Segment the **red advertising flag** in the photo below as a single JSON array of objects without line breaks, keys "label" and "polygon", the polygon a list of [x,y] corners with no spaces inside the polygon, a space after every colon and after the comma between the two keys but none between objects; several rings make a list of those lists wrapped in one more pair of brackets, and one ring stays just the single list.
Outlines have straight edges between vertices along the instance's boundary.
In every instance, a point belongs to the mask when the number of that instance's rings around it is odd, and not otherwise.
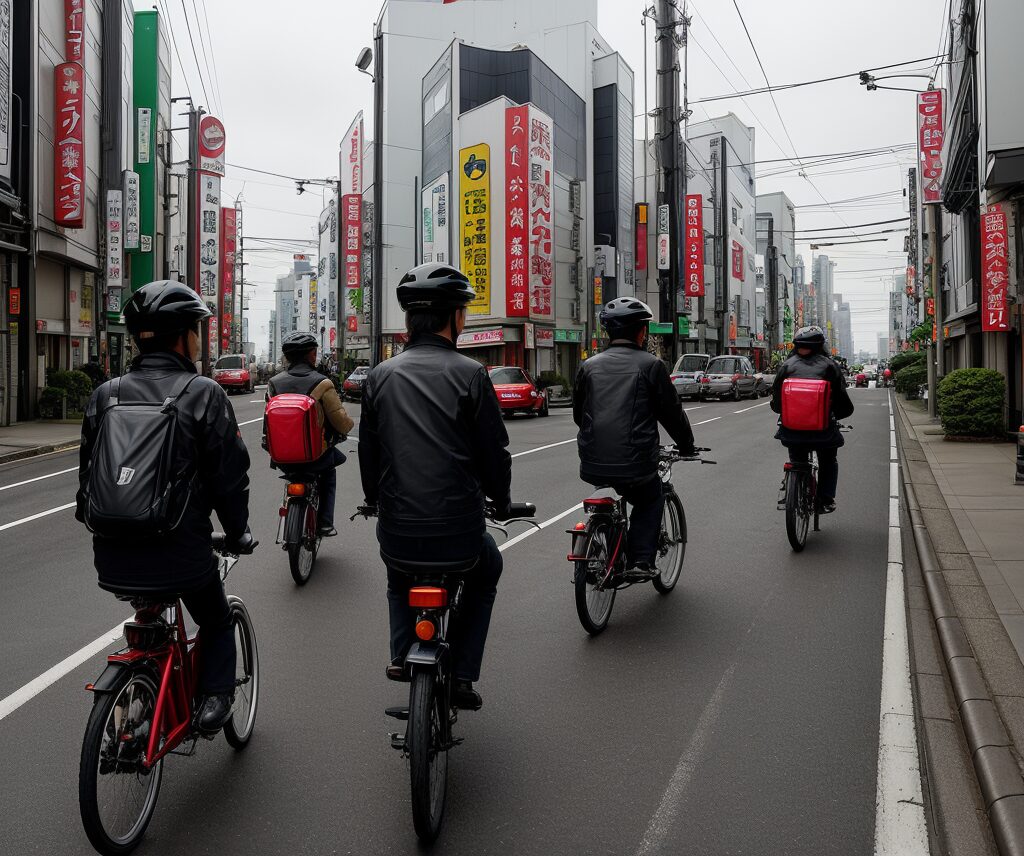
[{"label": "red advertising flag", "polygon": [[[685,196],[684,254],[685,274],[684,293],[686,297],[703,297],[705,293],[704,272],[704,235],[702,215],[702,196],[698,194]],[[734,276],[735,274],[735,244],[734,246]]]},{"label": "red advertising flag", "polygon": [[229,348],[231,343],[234,282],[237,241],[237,213],[234,207],[222,207],[221,211],[220,254],[221,270],[218,306],[221,318],[220,329],[223,350]]},{"label": "red advertising flag", "polygon": [[636,271],[646,271],[648,266],[648,205],[644,203],[636,203],[636,233],[635,266]]},{"label": "red advertising flag", "polygon": [[532,319],[554,320],[554,211],[552,201],[553,150],[552,132],[553,121],[534,106],[530,106],[529,150],[529,264],[529,314]]},{"label": "red advertising flag", "polygon": [[529,238],[526,224],[529,208],[528,166],[529,154],[529,107],[524,105],[505,109],[505,208],[506,304],[506,316],[511,317],[527,317],[529,313],[529,274],[527,266],[529,255]]},{"label": "red advertising flag", "polygon": [[941,203],[942,149],[944,137],[943,90],[937,89],[919,93],[917,100],[918,142],[918,151],[921,167],[922,199],[924,203]]},{"label": "red advertising flag", "polygon": [[54,164],[54,221],[58,226],[77,229],[84,228],[85,178],[84,121],[84,70],[82,65],[76,62],[66,62],[55,67]]},{"label": "red advertising flag", "polygon": [[64,0],[65,61],[70,62],[84,63],[85,0]]},{"label": "red advertising flag", "polygon": [[744,277],[744,251],[742,246],[738,241],[733,241],[732,246],[732,276],[737,279],[742,280]]},{"label": "red advertising flag", "polygon": [[981,229],[982,263],[982,331],[987,332],[1006,331],[1010,329],[1010,322],[1007,298],[1008,274],[1008,246],[1007,219],[1005,211],[1000,204],[988,207],[982,214]]},{"label": "red advertising flag", "polygon": [[343,307],[347,316],[354,317],[361,285],[361,230],[362,220],[361,216],[362,202],[361,194],[345,194],[342,198],[342,221],[344,225],[342,236],[342,247],[341,252],[343,260],[345,296]]}]

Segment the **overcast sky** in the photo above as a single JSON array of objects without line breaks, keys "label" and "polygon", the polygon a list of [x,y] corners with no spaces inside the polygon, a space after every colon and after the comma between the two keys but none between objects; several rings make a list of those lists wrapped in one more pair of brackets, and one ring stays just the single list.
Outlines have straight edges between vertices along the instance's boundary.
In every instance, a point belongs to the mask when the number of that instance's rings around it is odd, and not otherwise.
[{"label": "overcast sky", "polygon": [[[237,169],[242,166],[298,177],[321,178],[337,175],[338,142],[357,110],[365,109],[368,133],[372,128],[372,83],[352,65],[360,48],[369,43],[380,0],[287,0],[287,14],[271,14],[265,6],[233,0],[196,0],[157,0],[169,17],[180,60],[173,52],[175,95],[187,94],[222,117],[226,125],[228,173],[223,186],[228,200],[243,193],[246,236],[313,240],[323,197],[317,189],[298,197],[290,180]],[[780,115],[767,94],[701,104],[696,100],[764,86],[764,80],[732,0],[687,0],[692,21],[689,73],[692,122],[733,112],[756,129],[756,158],[764,161],[913,143],[915,98],[912,92],[868,91],[854,78],[774,93]],[[833,76],[937,55],[945,0],[773,0],[737,0],[772,86]],[[874,157],[805,168],[806,179],[790,161],[757,164],[757,193],[783,190],[798,207],[796,230],[862,224],[905,216],[906,208],[900,192],[916,155],[908,149]],[[887,296],[894,273],[905,269],[902,233],[882,242],[820,249],[838,263],[834,287],[852,304],[855,347],[875,351],[878,334],[887,330]],[[635,70],[637,113],[643,110],[644,51],[643,0],[599,0],[599,30]],[[246,292],[251,295],[250,335],[259,351],[266,348],[266,329],[275,278],[290,268],[292,247],[276,252],[248,252],[259,244],[246,241]],[[883,83],[923,90],[929,80],[912,76]],[[648,42],[650,108],[654,106],[653,42]],[[934,62],[926,61],[899,70],[930,73]],[[856,204],[839,201],[887,193],[891,195]],[[797,247],[810,268],[812,250],[803,241]],[[183,10],[187,10],[195,47],[194,55]],[[136,0],[137,9],[154,5]],[[857,230],[871,233],[885,226]]]}]

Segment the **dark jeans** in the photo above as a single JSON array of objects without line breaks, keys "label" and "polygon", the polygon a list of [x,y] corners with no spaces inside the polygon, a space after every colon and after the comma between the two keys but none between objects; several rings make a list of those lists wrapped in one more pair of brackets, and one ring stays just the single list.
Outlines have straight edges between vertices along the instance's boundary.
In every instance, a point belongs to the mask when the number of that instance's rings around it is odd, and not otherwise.
[{"label": "dark jeans", "polygon": [[[817,454],[818,464],[818,492],[820,497],[825,500],[833,500],[836,496],[839,472],[837,457],[839,448],[819,448],[814,450]],[[807,447],[789,447],[790,461],[794,463],[807,463],[812,450]]]},{"label": "dark jeans", "polygon": [[[459,615],[449,625],[448,641],[452,645],[454,677],[459,680],[478,681],[498,581],[503,567],[502,558],[493,538],[486,532],[478,542],[476,536],[467,536],[460,541],[445,537],[412,537],[392,535],[378,531],[381,551],[396,558],[418,561],[460,561],[476,553],[475,549],[467,553],[467,542],[479,544],[479,564],[466,575]],[[390,623],[390,644],[392,660],[405,657],[414,641],[414,627],[417,611],[408,607],[408,590],[419,583],[416,578],[387,568],[388,585],[387,594]]]},{"label": "dark jeans", "polygon": [[199,684],[200,692],[205,695],[232,693],[234,689],[236,661],[236,653],[233,628],[230,612],[220,575],[213,575],[208,583],[198,590],[180,596],[184,606],[201,631],[201,668]]},{"label": "dark jeans", "polygon": [[308,465],[303,465],[301,472],[317,475],[317,486],[319,497],[318,526],[333,526],[337,487],[337,477],[336,468],[345,462],[347,458],[336,446],[332,446],[316,461]]},{"label": "dark jeans", "polygon": [[626,484],[617,484],[611,485],[631,506],[627,543],[627,558],[630,565],[641,563],[654,564],[656,557],[664,505],[663,485],[660,478],[656,476],[642,482]]}]

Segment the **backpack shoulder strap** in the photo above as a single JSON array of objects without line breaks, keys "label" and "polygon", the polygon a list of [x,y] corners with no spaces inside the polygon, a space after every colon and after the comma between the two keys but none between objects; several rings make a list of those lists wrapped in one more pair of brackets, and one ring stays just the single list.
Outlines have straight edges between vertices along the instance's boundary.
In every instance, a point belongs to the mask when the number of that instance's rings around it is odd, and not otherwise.
[{"label": "backpack shoulder strap", "polygon": [[199,375],[197,374],[189,374],[184,376],[184,381],[177,384],[163,402],[164,409],[176,409],[177,402],[185,393],[190,385]]},{"label": "backpack shoulder strap", "polygon": [[119,376],[112,380],[105,410],[118,406],[119,402],[120,387],[121,377]]}]

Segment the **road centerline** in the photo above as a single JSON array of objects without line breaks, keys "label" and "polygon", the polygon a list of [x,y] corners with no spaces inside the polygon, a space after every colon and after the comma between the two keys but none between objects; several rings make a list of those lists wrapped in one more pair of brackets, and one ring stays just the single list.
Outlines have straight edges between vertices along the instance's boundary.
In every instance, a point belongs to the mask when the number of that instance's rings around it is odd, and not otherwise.
[{"label": "road centerline", "polygon": [[66,469],[46,474],[18,482],[7,485],[0,486],[0,491],[4,491],[54,477],[72,472],[76,472],[79,468],[77,465]]}]

